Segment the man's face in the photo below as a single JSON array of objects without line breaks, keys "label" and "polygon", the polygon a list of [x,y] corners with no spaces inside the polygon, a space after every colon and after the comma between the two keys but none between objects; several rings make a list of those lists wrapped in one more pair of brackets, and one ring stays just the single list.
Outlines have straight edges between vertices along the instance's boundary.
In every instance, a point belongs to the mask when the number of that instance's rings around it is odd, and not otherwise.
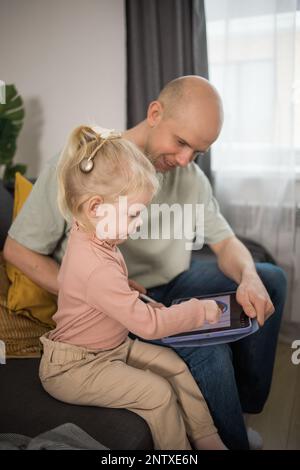
[{"label": "man's face", "polygon": [[212,113],[206,113],[203,120],[203,116],[199,117],[199,112],[195,110],[194,114],[190,109],[188,113],[183,110],[183,116],[179,116],[165,119],[161,118],[157,124],[150,130],[145,150],[157,170],[163,173],[171,170],[178,166],[185,167],[200,154],[204,155],[211,145],[216,139],[220,131],[222,123],[222,117]]}]

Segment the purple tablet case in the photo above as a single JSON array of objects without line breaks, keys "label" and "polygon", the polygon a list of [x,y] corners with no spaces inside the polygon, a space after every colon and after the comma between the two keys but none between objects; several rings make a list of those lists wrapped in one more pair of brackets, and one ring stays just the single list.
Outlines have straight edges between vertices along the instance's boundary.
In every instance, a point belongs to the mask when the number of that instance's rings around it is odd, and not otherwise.
[{"label": "purple tablet case", "polygon": [[246,333],[238,333],[225,336],[218,337],[214,337],[212,332],[210,338],[206,338],[200,339],[176,341],[175,337],[173,342],[169,336],[167,342],[162,339],[165,344],[174,348],[185,347],[198,347],[209,346],[213,345],[233,342],[239,340],[248,336],[258,331],[259,327],[256,319],[252,319],[251,330]]}]

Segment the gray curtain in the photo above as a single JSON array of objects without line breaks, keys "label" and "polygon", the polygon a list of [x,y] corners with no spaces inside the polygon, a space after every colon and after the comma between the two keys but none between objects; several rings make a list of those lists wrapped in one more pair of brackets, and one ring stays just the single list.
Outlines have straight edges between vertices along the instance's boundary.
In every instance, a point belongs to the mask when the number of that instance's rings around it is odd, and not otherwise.
[{"label": "gray curtain", "polygon": [[[145,119],[148,104],[157,97],[160,91],[167,82],[179,76],[195,74],[208,78],[208,67],[204,0],[126,0],[127,42],[127,127],[130,128]],[[206,155],[204,158],[198,159],[198,164],[210,178],[210,155]]]}]

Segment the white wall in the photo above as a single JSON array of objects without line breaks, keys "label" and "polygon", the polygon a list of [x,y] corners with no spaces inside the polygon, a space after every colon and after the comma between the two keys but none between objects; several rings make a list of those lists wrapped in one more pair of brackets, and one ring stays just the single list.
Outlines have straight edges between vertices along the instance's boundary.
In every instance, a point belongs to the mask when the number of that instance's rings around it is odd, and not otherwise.
[{"label": "white wall", "polygon": [[0,0],[0,78],[7,83],[15,83],[25,102],[26,114],[24,126],[20,134],[15,162],[23,162],[28,164],[28,177],[37,176],[45,162],[60,150],[70,130],[76,125],[93,121],[104,127],[110,127],[122,130],[125,126],[125,24],[123,0]]}]

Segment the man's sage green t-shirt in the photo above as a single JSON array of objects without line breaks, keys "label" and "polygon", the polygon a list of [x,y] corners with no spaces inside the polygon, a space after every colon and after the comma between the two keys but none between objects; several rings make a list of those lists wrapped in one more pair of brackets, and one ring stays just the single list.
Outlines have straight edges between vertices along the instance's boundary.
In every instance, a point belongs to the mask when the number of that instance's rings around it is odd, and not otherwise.
[{"label": "man's sage green t-shirt", "polygon": [[[130,279],[136,280],[147,288],[166,284],[176,276],[189,268],[192,253],[191,249],[193,237],[193,232],[201,242],[201,233],[204,229],[204,243],[213,244],[219,242],[233,235],[232,230],[220,212],[218,204],[212,193],[211,186],[207,178],[194,162],[183,168],[178,167],[160,176],[161,184],[160,189],[148,208],[148,215],[145,210],[142,214],[144,221],[139,238],[129,239],[119,246],[127,265]],[[55,156],[45,165],[21,211],[16,218],[8,233],[10,237],[26,247],[41,254],[50,255],[60,264],[64,254],[69,233],[71,226],[71,222],[66,222],[59,211],[57,203],[57,184],[56,167],[59,156]],[[196,208],[199,208],[198,218]]]}]

